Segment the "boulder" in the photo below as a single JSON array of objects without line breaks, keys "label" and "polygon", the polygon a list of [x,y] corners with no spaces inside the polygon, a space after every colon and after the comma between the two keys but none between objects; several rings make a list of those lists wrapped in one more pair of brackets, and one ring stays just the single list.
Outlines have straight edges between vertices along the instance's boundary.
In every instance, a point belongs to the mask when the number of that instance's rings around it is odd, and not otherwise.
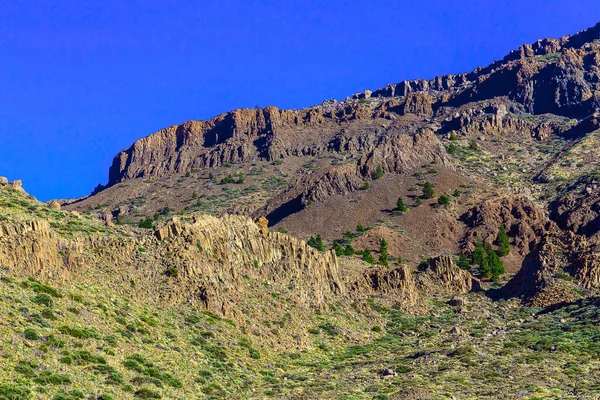
[{"label": "boulder", "polygon": [[60,210],[61,208],[61,204],[59,201],[55,200],[52,200],[47,203],[47,205],[51,208],[56,210]]},{"label": "boulder", "polygon": [[448,303],[450,306],[461,307],[465,306],[467,304],[467,300],[465,298],[458,296],[453,296],[448,302]]}]

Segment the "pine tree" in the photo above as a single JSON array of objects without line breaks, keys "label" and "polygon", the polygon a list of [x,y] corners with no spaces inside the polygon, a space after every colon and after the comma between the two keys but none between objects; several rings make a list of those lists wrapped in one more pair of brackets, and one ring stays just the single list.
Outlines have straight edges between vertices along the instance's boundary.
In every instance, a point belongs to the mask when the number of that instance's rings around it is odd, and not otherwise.
[{"label": "pine tree", "polygon": [[370,264],[372,264],[376,261],[375,260],[371,254],[370,251],[365,249],[365,250],[362,251],[363,259],[366,262]]},{"label": "pine tree", "polygon": [[316,238],[316,249],[320,251],[324,251],[324,247],[322,239],[320,235],[317,235]]},{"label": "pine tree", "polygon": [[358,231],[356,232],[362,233],[366,232],[366,228],[361,224],[358,224],[356,230]]},{"label": "pine tree", "polygon": [[490,278],[491,276],[491,270],[487,254],[484,254],[484,256],[480,265],[479,270],[480,273],[483,278]]},{"label": "pine tree", "polygon": [[505,228],[505,227],[503,223],[500,227],[497,237],[496,242],[498,246],[498,255],[501,257],[508,255],[510,251],[510,241]]},{"label": "pine tree", "polygon": [[397,198],[396,211],[400,212],[404,212],[407,211],[407,208],[404,203],[402,197]]},{"label": "pine tree", "polygon": [[472,263],[478,265],[480,274],[483,278],[487,278],[491,277],[491,269],[488,256],[489,252],[488,249],[491,249],[491,246],[487,243],[483,243],[482,239],[478,239],[476,246],[472,254]]},{"label": "pine tree", "polygon": [[379,264],[380,264],[387,267],[389,266],[388,255],[388,246],[387,242],[383,239],[381,239],[380,243],[380,247],[379,254],[380,252],[379,259]]},{"label": "pine tree", "polygon": [[355,250],[354,249],[351,245],[352,244],[348,244],[344,249],[344,255],[349,256],[351,256],[355,254]]},{"label": "pine tree", "polygon": [[475,265],[481,265],[482,262],[485,256],[484,248],[482,240],[478,237],[475,248],[473,251],[472,256],[472,264]]},{"label": "pine tree", "polygon": [[426,181],[423,186],[423,198],[428,199],[430,199],[434,197],[435,194],[432,183],[428,181]]},{"label": "pine tree", "polygon": [[383,175],[383,170],[381,166],[377,166],[374,176],[374,179],[380,179]]},{"label": "pine tree", "polygon": [[340,256],[344,255],[344,250],[340,243],[337,241],[335,241],[333,245],[333,249],[336,255],[336,256]]},{"label": "pine tree", "polygon": [[501,262],[490,244],[486,242],[484,245],[484,258],[480,270],[482,277],[487,278],[492,277],[493,269],[498,267],[498,261],[501,265]]},{"label": "pine tree", "polygon": [[460,254],[460,255],[457,262],[457,266],[462,269],[465,270],[469,270],[470,268],[469,260],[468,259],[466,255],[462,254]]},{"label": "pine tree", "polygon": [[308,245],[320,251],[324,251],[324,247],[322,239],[320,235],[318,235],[315,237],[311,236],[308,241]]},{"label": "pine tree", "polygon": [[488,253],[489,264],[491,276],[494,281],[498,281],[501,275],[503,275],[505,272],[504,266],[502,261],[496,252],[490,246]]}]

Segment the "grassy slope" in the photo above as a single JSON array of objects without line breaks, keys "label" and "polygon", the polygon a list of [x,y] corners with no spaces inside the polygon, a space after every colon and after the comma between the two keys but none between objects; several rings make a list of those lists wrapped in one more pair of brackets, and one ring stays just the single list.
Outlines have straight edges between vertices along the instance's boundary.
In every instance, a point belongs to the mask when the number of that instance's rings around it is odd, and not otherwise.
[{"label": "grassy slope", "polygon": [[[448,306],[440,300],[431,299],[433,313],[426,317],[410,317],[399,311],[386,309],[372,302],[373,310],[385,316],[387,324],[373,328],[376,339],[358,346],[341,323],[342,314],[318,315],[308,322],[315,348],[275,355],[248,340],[245,331],[231,322],[206,312],[154,307],[120,297],[101,287],[74,287],[60,292],[31,280],[19,281],[3,275],[0,285],[0,312],[2,323],[0,398],[18,399],[41,398],[69,399],[84,398],[102,399],[117,398],[307,398],[384,399],[393,392],[427,394],[433,398],[498,398],[501,393],[516,398],[590,398],[600,393],[600,382],[595,372],[600,366],[600,311],[590,300],[548,313],[536,314],[539,310],[518,307],[514,304],[492,302],[479,295],[471,295],[465,310]],[[399,375],[392,380],[380,379],[379,370],[392,367]]]}]

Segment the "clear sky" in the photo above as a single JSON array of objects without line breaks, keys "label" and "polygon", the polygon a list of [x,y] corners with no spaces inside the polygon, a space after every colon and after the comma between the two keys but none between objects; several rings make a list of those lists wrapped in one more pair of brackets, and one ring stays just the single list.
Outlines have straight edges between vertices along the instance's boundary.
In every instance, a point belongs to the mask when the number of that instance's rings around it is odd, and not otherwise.
[{"label": "clear sky", "polygon": [[164,127],[193,119],[205,119],[234,108],[274,105],[287,109],[309,106],[331,98],[340,99],[367,88],[373,89],[406,79],[429,78],[441,74],[463,72],[499,59],[521,44],[545,37],[557,37],[589,27],[600,21],[599,0],[563,1],[552,0],[454,1],[390,1],[292,0],[102,1],[56,0],[50,1],[0,0],[0,176],[23,180],[25,189],[40,199],[79,197],[87,194],[98,184],[107,182],[108,168],[115,154],[142,137]]}]

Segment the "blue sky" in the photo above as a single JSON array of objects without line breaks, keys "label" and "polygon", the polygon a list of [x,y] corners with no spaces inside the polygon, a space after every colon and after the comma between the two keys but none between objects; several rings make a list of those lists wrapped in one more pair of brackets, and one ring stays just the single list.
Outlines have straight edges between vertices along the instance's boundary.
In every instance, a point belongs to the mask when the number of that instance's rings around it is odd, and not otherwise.
[{"label": "blue sky", "polygon": [[0,1],[0,176],[23,180],[26,189],[41,200],[86,196],[99,183],[105,183],[113,156],[136,140],[164,127],[191,119],[205,119],[234,108],[274,105],[287,109],[309,106],[330,98],[342,99],[355,92],[413,78],[429,78],[440,74],[463,72],[499,59],[522,43],[573,33],[600,22],[600,8],[596,1],[420,1],[340,1],[285,0],[119,1]]}]

